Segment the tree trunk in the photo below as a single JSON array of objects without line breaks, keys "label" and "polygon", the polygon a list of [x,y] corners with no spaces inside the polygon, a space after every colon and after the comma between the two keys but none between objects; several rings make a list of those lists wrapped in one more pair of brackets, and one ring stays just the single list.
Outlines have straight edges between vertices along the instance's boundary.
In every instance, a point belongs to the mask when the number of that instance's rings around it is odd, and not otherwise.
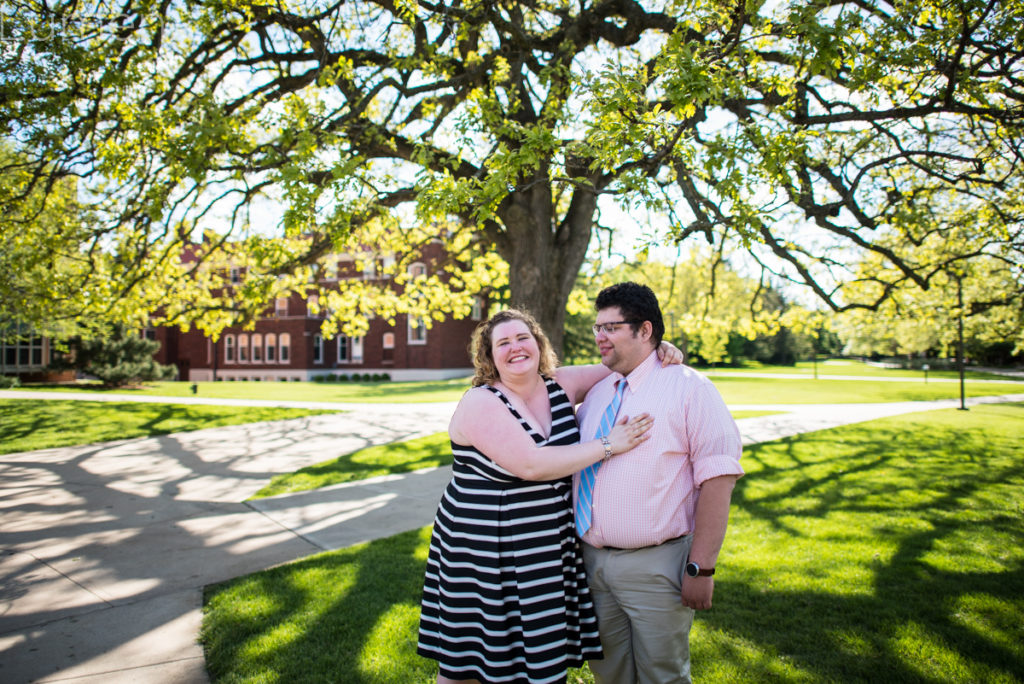
[{"label": "tree trunk", "polygon": [[587,252],[596,208],[596,194],[590,188],[577,188],[564,218],[558,223],[554,211],[550,181],[546,176],[546,171],[541,171],[532,183],[528,183],[525,190],[517,190],[506,199],[498,211],[506,231],[497,244],[499,253],[510,265],[511,306],[529,310],[535,316],[550,340],[557,355],[562,357],[566,305]]}]

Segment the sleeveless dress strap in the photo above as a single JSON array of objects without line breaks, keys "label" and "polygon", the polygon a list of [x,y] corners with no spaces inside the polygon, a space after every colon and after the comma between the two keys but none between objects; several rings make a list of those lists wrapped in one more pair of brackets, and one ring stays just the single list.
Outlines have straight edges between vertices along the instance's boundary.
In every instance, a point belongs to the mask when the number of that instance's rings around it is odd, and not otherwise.
[{"label": "sleeveless dress strap", "polygon": [[[487,389],[499,397],[511,413],[534,440],[538,443],[544,441],[544,437],[531,426],[512,404],[505,394],[496,387],[489,385],[482,385]],[[548,378],[544,378],[546,388],[548,392],[549,402],[551,401],[553,380]]]}]

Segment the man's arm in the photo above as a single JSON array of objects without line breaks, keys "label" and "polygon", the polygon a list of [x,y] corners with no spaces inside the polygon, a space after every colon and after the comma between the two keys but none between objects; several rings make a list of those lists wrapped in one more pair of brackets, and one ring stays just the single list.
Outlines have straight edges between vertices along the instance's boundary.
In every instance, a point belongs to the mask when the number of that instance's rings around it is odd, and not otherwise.
[{"label": "man's arm", "polygon": [[[689,559],[703,568],[714,568],[726,533],[732,491],[738,475],[722,475],[705,481],[701,486],[695,513],[694,530]],[[681,598],[684,605],[697,610],[705,610],[711,608],[714,583],[713,576],[690,577],[684,574],[682,582]]]}]

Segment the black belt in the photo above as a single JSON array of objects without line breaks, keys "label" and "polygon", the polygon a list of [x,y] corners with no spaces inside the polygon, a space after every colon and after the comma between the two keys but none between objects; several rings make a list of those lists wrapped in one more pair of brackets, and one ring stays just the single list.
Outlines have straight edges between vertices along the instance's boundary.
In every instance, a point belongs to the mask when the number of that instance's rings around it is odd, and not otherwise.
[{"label": "black belt", "polygon": [[623,548],[611,546],[595,547],[593,548],[599,548],[612,551],[634,551],[652,548],[677,541],[689,535],[685,534],[677,537],[668,539],[658,544],[654,544],[640,547],[628,548]]}]

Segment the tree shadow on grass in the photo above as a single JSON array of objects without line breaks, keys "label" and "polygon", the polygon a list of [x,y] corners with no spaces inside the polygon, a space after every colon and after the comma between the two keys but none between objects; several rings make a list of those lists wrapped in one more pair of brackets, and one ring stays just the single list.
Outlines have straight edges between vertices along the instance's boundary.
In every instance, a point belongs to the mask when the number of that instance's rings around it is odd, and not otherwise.
[{"label": "tree shadow on grass", "polygon": [[[437,672],[433,663],[415,655],[419,607],[425,561],[426,530],[414,530],[363,545],[317,555],[291,564],[207,588],[205,600],[207,607],[202,636],[212,681],[354,682],[432,682]],[[392,619],[398,622],[389,628],[385,623]],[[405,609],[394,617],[396,606]]]},{"label": "tree shadow on grass", "polygon": [[313,482],[317,488],[389,474],[399,474],[411,472],[425,468],[451,465],[453,460],[446,432],[426,437],[383,445],[372,446],[354,451],[325,462],[301,468],[293,473],[288,473],[274,477],[268,485],[258,492],[256,496],[268,496],[306,489],[306,482]]},{"label": "tree shadow on grass", "polygon": [[[1024,462],[1004,446],[997,450],[984,430],[923,432],[911,419],[805,435],[748,449],[745,458],[752,476],[740,480],[733,502],[742,524],[730,529],[726,546],[762,527],[775,557],[727,560],[717,584],[714,610],[699,615],[693,668],[697,680],[726,660],[734,681],[867,682],[1024,681],[1024,556],[1024,533],[1019,508],[998,506],[1000,498],[1024,485]],[[209,589],[204,638],[208,665],[214,681],[399,682],[434,681],[435,665],[415,655],[416,627],[424,564],[425,531],[416,530],[363,546],[328,553]],[[789,541],[800,536],[803,544],[866,544],[876,538],[892,550],[883,557],[840,558],[837,578],[828,579],[827,555],[787,559]],[[805,524],[825,526],[832,515],[846,516],[832,540],[803,532]],[[802,586],[772,587],[781,567],[807,577]]]},{"label": "tree shadow on grass", "polygon": [[[717,580],[716,609],[700,615],[697,620],[722,642],[738,639],[776,657],[776,664],[751,662],[751,681],[779,680],[778,662],[784,661],[815,681],[1024,681],[1024,536],[1018,493],[1024,484],[1024,460],[1012,457],[1014,445],[982,429],[947,430],[908,418],[803,435],[746,449],[745,457],[751,477],[739,481],[732,501],[741,525],[728,531],[730,540],[764,529],[770,544],[799,546],[800,552],[787,557],[785,549],[776,549],[772,558],[736,558],[733,573]],[[840,559],[840,568],[822,567],[835,550],[822,548],[820,559],[806,552],[817,543],[869,547],[873,538],[888,551],[883,556]],[[771,586],[780,571],[806,578],[807,590]],[[835,592],[819,579],[836,570]],[[700,656],[695,653],[695,673],[700,673]],[[870,577],[863,583],[842,577]]]}]

